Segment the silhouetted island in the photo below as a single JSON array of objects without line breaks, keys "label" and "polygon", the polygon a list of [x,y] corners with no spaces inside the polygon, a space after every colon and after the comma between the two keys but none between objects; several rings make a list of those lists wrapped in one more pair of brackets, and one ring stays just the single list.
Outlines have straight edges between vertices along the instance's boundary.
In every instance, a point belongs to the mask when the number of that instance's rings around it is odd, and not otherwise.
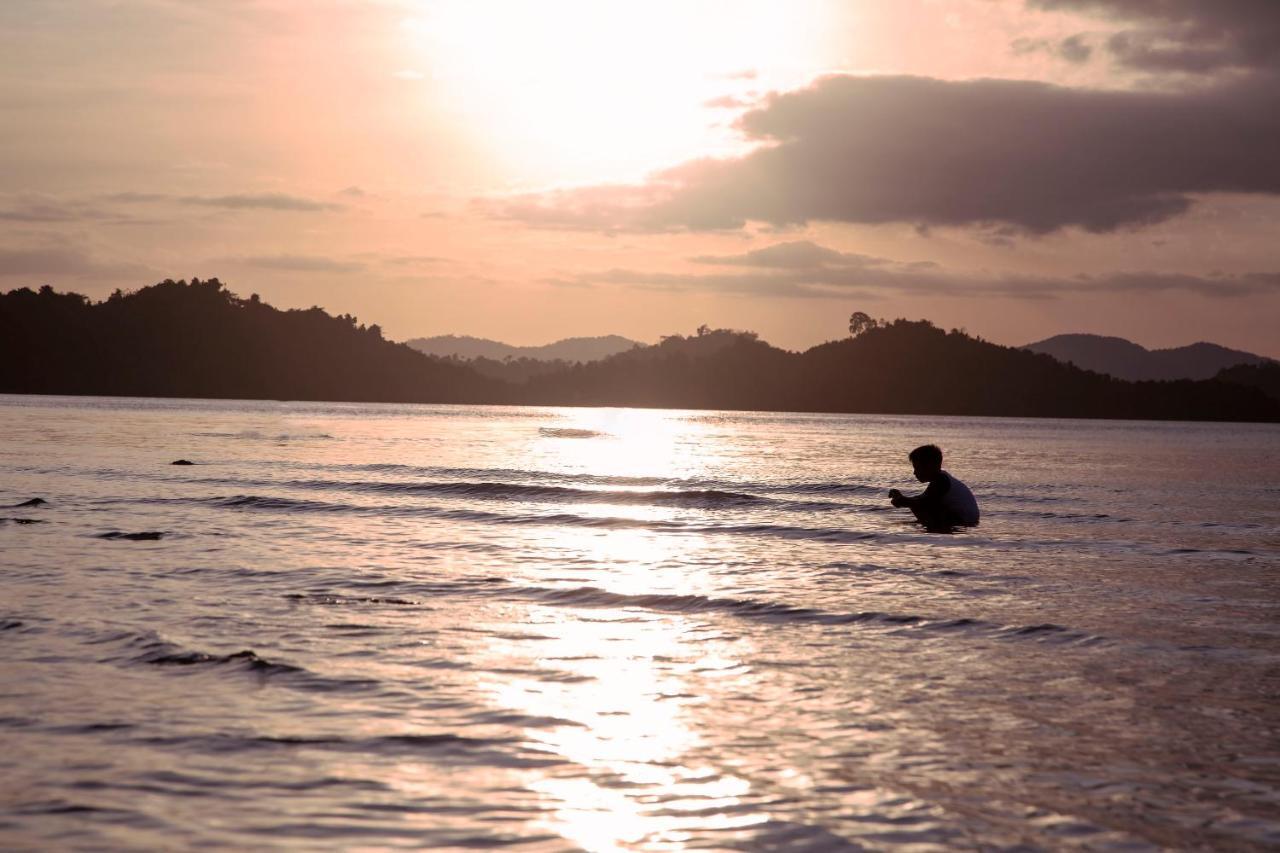
[{"label": "silhouetted island", "polygon": [[427,338],[416,338],[405,341],[408,346],[429,355],[467,359],[481,358],[494,361],[523,360],[542,362],[584,362],[595,361],[643,345],[639,342],[617,335],[566,338],[541,346],[516,346],[489,339],[470,336],[443,335]]},{"label": "silhouetted island", "polygon": [[0,296],[0,392],[17,393],[305,400],[631,406],[789,411],[1158,419],[1280,421],[1280,401],[1263,392],[1272,378],[1230,375],[1202,381],[1130,382],[1073,367],[1049,356],[990,343],[955,330],[947,332],[925,321],[862,322],[851,337],[795,353],[772,347],[751,333],[703,328],[691,337],[676,335],[589,363],[541,363],[518,376],[517,371],[477,370],[474,362],[431,357],[383,338],[378,325],[362,326],[351,316],[332,317],[320,308],[281,311],[252,296],[241,300],[215,279],[162,283],[94,302],[79,294],[22,288]]},{"label": "silhouetted island", "polygon": [[1028,350],[1049,355],[1082,368],[1128,380],[1209,379],[1225,369],[1242,364],[1264,364],[1273,361],[1265,357],[1203,341],[1180,347],[1150,350],[1123,338],[1086,334],[1062,334],[1022,347]]},{"label": "silhouetted island", "polygon": [[427,357],[402,344],[386,341],[377,325],[361,326],[350,316],[333,317],[319,308],[281,311],[252,296],[238,299],[216,279],[167,281],[95,303],[76,293],[59,294],[46,285],[37,292],[24,288],[0,297],[0,390],[13,393],[383,402],[485,402],[503,398],[507,387],[458,364]]}]

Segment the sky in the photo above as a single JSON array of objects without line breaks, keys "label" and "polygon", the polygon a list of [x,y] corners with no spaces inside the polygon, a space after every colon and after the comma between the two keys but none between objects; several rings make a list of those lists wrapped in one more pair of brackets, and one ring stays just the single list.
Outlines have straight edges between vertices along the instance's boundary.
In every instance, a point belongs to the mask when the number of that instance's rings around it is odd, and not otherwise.
[{"label": "sky", "polygon": [[1156,348],[1207,340],[1280,358],[1280,2],[1272,0],[197,0],[5,0],[0,5],[0,290],[48,284],[97,298],[170,278],[217,277],[243,297],[255,292],[271,304],[353,314],[396,340],[454,332],[532,345],[570,336],[620,334],[646,342],[706,325],[753,330],[774,344],[796,350],[846,335],[849,314],[922,319],[1015,346],[1069,331],[1116,335]]}]

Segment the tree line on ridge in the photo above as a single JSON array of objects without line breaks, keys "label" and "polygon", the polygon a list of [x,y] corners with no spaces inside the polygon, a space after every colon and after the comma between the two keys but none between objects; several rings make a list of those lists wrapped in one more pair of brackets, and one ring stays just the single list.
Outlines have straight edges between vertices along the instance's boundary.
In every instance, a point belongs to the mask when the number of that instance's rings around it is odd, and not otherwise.
[{"label": "tree line on ridge", "polygon": [[1211,380],[1130,382],[1080,369],[1042,354],[993,344],[959,331],[945,331],[926,321],[879,321],[855,314],[850,337],[796,353],[771,346],[752,333],[703,327],[691,336],[676,335],[590,363],[488,364],[433,357],[385,339],[377,325],[364,326],[348,315],[333,317],[322,309],[278,310],[254,296],[238,298],[216,279],[165,282],[94,302],[80,294],[22,288],[0,295],[0,392],[9,393],[428,403],[475,403],[1049,417],[1280,421],[1280,400],[1275,396],[1280,364],[1228,370]]}]

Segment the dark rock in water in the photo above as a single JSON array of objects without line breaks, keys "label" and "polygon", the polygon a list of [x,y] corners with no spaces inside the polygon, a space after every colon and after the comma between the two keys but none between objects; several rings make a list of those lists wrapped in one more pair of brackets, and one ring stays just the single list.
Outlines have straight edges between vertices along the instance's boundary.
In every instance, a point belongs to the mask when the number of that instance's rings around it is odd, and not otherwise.
[{"label": "dark rock in water", "polygon": [[158,531],[149,531],[130,533],[118,531],[112,531],[100,534],[97,538],[112,540],[147,541],[152,541],[161,539],[165,534]]},{"label": "dark rock in water", "polygon": [[185,466],[194,465],[195,463],[189,460],[183,459],[179,459],[169,463],[172,465],[181,465]]},{"label": "dark rock in water", "polygon": [[13,508],[32,507],[48,504],[46,500],[39,498],[33,498],[18,504],[12,505]]}]

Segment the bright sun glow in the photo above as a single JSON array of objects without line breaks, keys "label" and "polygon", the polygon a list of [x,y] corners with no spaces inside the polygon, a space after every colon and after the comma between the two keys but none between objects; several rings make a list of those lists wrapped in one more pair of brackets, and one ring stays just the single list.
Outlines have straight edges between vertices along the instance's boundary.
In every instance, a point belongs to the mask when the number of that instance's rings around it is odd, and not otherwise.
[{"label": "bright sun glow", "polygon": [[403,23],[427,72],[448,95],[451,106],[476,128],[525,182],[630,180],[689,157],[690,152],[718,153],[741,145],[730,126],[736,110],[708,106],[708,100],[730,97],[746,101],[768,90],[800,83],[822,70],[821,43],[829,27],[825,1],[813,0],[780,3],[775,0],[554,0],[443,0],[423,3],[420,13]]}]

